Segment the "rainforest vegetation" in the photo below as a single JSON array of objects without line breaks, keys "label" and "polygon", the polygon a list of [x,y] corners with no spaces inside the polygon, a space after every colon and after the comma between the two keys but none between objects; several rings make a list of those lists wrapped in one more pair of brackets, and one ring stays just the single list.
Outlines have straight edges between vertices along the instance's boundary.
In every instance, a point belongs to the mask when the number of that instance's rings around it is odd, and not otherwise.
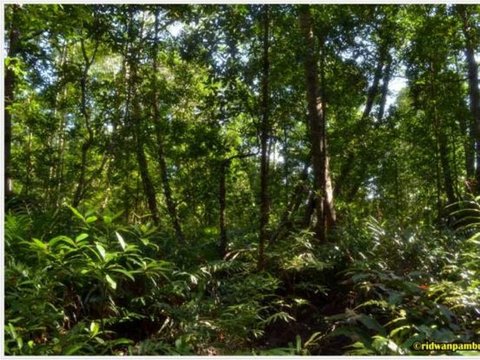
[{"label": "rainforest vegetation", "polygon": [[[452,354],[448,351],[418,348],[420,342],[480,342],[480,97],[479,93],[480,5],[133,5],[75,5],[5,4],[4,60],[4,209],[4,352],[10,355],[231,355]],[[480,354],[467,348],[454,354]]]}]

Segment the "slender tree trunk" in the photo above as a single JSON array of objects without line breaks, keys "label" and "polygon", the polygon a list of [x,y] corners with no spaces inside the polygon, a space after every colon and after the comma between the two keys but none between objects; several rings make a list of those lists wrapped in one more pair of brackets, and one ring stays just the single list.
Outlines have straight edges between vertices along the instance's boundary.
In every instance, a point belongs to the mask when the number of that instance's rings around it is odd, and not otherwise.
[{"label": "slender tree trunk", "polygon": [[313,26],[309,6],[303,5],[299,7],[299,20],[300,26],[304,39],[304,61],[307,95],[309,127],[309,132],[312,151],[311,151],[314,176],[314,186],[316,199],[315,206],[317,220],[315,230],[317,239],[321,242],[326,241],[328,222],[328,215],[334,213],[333,208],[333,199],[329,199],[327,195],[328,175],[328,158],[326,148],[326,127],[318,83],[317,62],[315,54],[315,42],[313,34]]},{"label": "slender tree trunk", "polygon": [[386,106],[386,102],[388,94],[388,90],[391,74],[392,63],[392,59],[390,57],[386,65],[383,78],[383,81],[381,89],[381,94],[379,110],[377,119],[380,123],[383,119],[384,115]]},{"label": "slender tree trunk", "polygon": [[378,93],[380,81],[382,77],[383,70],[385,59],[385,55],[386,49],[381,46],[379,58],[377,65],[375,69],[373,82],[371,86],[368,91],[366,105],[360,122],[365,122],[370,115],[374,103]]},{"label": "slender tree trunk", "polygon": [[83,38],[81,41],[81,47],[84,63],[84,67],[80,81],[81,101],[80,110],[84,119],[85,125],[87,132],[87,137],[82,145],[81,152],[80,173],[72,203],[73,207],[77,207],[84,196],[86,188],[85,183],[88,158],[88,153],[94,141],[94,133],[90,121],[90,111],[87,104],[87,92],[88,72],[95,58],[99,43],[97,42],[90,60],[87,54]]},{"label": "slender tree trunk", "polygon": [[226,173],[229,166],[229,160],[224,160],[220,162],[219,194],[219,219],[220,237],[220,241],[219,245],[221,258],[222,256],[223,258],[226,254],[228,244],[228,240],[226,228]]},{"label": "slender tree trunk", "polygon": [[177,239],[181,243],[185,243],[185,238],[178,217],[176,205],[172,195],[164,149],[164,141],[162,131],[160,111],[158,107],[157,80],[156,76],[158,72],[157,60],[158,48],[159,15],[158,8],[155,12],[155,35],[152,68],[152,103],[153,117],[157,142],[157,154],[159,169],[163,187],[163,191],[168,211]]},{"label": "slender tree trunk", "polygon": [[[475,129],[473,117],[467,117],[460,111],[456,116],[459,122],[459,126],[463,140],[463,146],[465,161],[464,165],[466,170],[466,176],[465,187],[469,193],[475,193],[475,188],[471,186],[472,182],[475,178],[475,140],[474,131]],[[459,65],[457,56],[454,57],[456,73],[459,77],[463,76],[462,71]],[[459,109],[463,108],[466,100],[462,97],[457,99]]]},{"label": "slender tree trunk", "polygon": [[[459,122],[459,129],[462,135],[463,143],[463,148],[465,163],[464,161],[464,166],[466,170],[466,179],[465,184],[468,192],[475,193],[475,187],[472,188],[471,184],[475,178],[475,147],[474,124],[473,119],[469,116],[465,116],[464,112],[458,112],[456,116]],[[458,99],[459,103],[459,108],[462,108],[464,105],[464,99]]]},{"label": "slender tree trunk", "polygon": [[[65,130],[66,116],[64,112],[62,111],[59,116],[59,126],[58,133],[59,131],[58,140],[58,148],[57,150],[58,158],[55,177],[56,179],[56,187],[54,196],[55,206],[59,207],[62,203],[63,196],[64,172],[64,162],[66,141],[65,138]],[[65,86],[62,99],[65,99],[67,95],[67,90]]]},{"label": "slender tree trunk", "polygon": [[464,165],[466,170],[467,182],[467,187],[469,192],[475,192],[475,188],[471,188],[470,184],[475,177],[475,144],[474,127],[472,119],[470,117],[466,117],[462,114],[459,114],[458,117],[460,130],[464,139],[463,144],[463,148],[465,156],[465,161]]},{"label": "slender tree trunk", "polygon": [[325,40],[320,36],[320,47],[321,51],[320,66],[320,90],[319,88],[321,102],[323,111],[323,122],[322,131],[324,139],[325,148],[323,156],[325,179],[325,187],[324,208],[326,225],[327,229],[335,227],[336,217],[335,209],[333,205],[333,201],[334,197],[333,192],[333,185],[329,163],[330,159],[328,155],[327,138],[327,132],[326,128],[327,120],[327,113],[326,90],[327,84],[325,78]]},{"label": "slender tree trunk", "polygon": [[135,124],[135,135],[134,133],[135,143],[136,155],[144,192],[146,197],[148,206],[152,219],[157,226],[159,224],[159,220],[155,189],[148,170],[148,163],[143,146],[141,122],[142,116],[139,102],[138,101],[138,94],[134,94],[132,101],[132,114],[133,119],[131,119]]},{"label": "slender tree trunk", "polygon": [[452,173],[448,156],[447,136],[440,130],[439,137],[438,142],[439,140],[439,153],[440,161],[442,168],[443,176],[444,178],[445,190],[449,204],[452,204],[456,202],[456,198],[455,194],[454,183],[452,176]]},{"label": "slender tree trunk", "polygon": [[[433,123],[437,145],[437,151],[443,176],[445,193],[449,204],[456,202],[455,193],[454,188],[455,188],[449,159],[447,139],[445,125],[439,116],[436,102],[431,109],[433,119]],[[435,80],[436,80],[438,74],[434,63],[431,64],[430,81],[430,97],[433,101],[437,101],[437,96]]]},{"label": "slender tree trunk", "polygon": [[260,187],[260,217],[259,246],[258,269],[264,269],[265,257],[265,245],[268,240],[268,234],[267,229],[269,221],[269,215],[270,201],[268,191],[269,161],[268,147],[270,127],[269,120],[269,72],[270,68],[269,51],[269,5],[264,5],[263,22],[263,68],[262,91],[262,114],[261,137],[261,150]]},{"label": "slender tree trunk", "polygon": [[126,92],[125,117],[126,126],[133,136],[133,143],[141,181],[142,187],[153,222],[157,225],[159,224],[159,219],[155,188],[151,179],[148,168],[148,163],[143,146],[142,125],[143,116],[140,101],[140,92],[138,88],[140,82],[137,70],[138,59],[136,55],[139,49],[134,48],[133,44],[136,38],[141,34],[141,30],[135,29],[132,24],[134,13],[133,7],[129,7],[128,12],[129,18],[127,28],[127,33],[128,39],[124,48],[124,60],[125,80],[127,88]]},{"label": "slender tree trunk", "polygon": [[148,170],[148,164],[143,145],[142,134],[142,113],[139,101],[140,96],[137,89],[138,79],[136,64],[136,59],[129,59],[129,67],[131,72],[129,80],[130,84],[131,100],[132,111],[130,116],[128,118],[128,122],[133,125],[134,134],[135,151],[141,178],[143,190],[147,201],[148,206],[152,219],[157,226],[159,223],[159,217],[155,189]]},{"label": "slender tree trunk", "polygon": [[[5,93],[4,112],[4,118],[5,122],[4,127],[5,134],[4,153],[4,196],[6,201],[10,198],[13,193],[13,182],[11,172],[11,154],[12,132],[12,118],[10,106],[13,104],[14,100],[15,78],[15,74],[10,65],[9,67],[5,69],[5,78],[4,89]],[[10,29],[8,35],[9,42],[8,57],[13,58],[17,55],[20,32],[16,26],[17,22],[17,16],[21,6],[14,4],[10,5],[12,11],[12,15]]]},{"label": "slender tree trunk", "polygon": [[[54,206],[58,207],[62,204],[64,196],[63,188],[64,186],[64,178],[65,156],[66,139],[65,138],[65,130],[67,119],[64,109],[59,111],[58,138],[58,144],[57,153],[58,158],[55,177],[56,179],[56,187],[53,194]],[[59,107],[57,103],[65,101],[68,95],[67,86],[64,86],[62,93],[56,96],[55,109]],[[67,60],[68,52],[68,47],[65,43],[60,58],[60,66],[62,69]]]},{"label": "slender tree trunk", "polygon": [[185,238],[178,218],[176,204],[173,198],[167,168],[165,157],[163,150],[163,142],[158,140],[162,138],[160,134],[157,129],[158,155],[158,161],[163,187],[164,194],[168,212],[172,222],[175,233],[177,238],[180,243],[185,243]]},{"label": "slender tree trunk", "polygon": [[457,9],[463,22],[463,31],[465,39],[465,53],[468,70],[469,98],[470,102],[470,110],[473,120],[471,134],[475,137],[476,167],[475,173],[476,187],[475,185],[476,194],[480,194],[480,95],[478,75],[478,67],[475,58],[475,51],[477,44],[477,40],[475,34],[477,29],[470,23],[472,20],[465,5],[457,5]]},{"label": "slender tree trunk", "polygon": [[476,158],[475,162],[476,166],[475,174],[476,184],[476,194],[480,194],[480,96],[479,92],[478,69],[474,54],[473,47],[468,47],[466,52],[467,54],[469,87],[470,109],[474,122],[472,133],[475,135],[475,148]]}]

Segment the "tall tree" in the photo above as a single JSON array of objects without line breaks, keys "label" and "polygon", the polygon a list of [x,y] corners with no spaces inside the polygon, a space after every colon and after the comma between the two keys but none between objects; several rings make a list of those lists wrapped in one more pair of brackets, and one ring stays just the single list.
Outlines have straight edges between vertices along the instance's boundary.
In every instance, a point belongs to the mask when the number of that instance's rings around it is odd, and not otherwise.
[{"label": "tall tree", "polygon": [[11,171],[11,157],[12,135],[12,116],[10,108],[14,102],[15,78],[14,65],[13,61],[17,54],[18,50],[20,35],[19,29],[17,26],[19,13],[21,10],[19,5],[14,4],[9,7],[11,12],[10,25],[8,32],[8,52],[7,56],[11,63],[6,67],[5,74],[5,87],[4,122],[5,120],[4,129],[5,138],[4,147],[4,195],[6,201],[12,195],[13,189]]},{"label": "tall tree", "polygon": [[154,14],[155,18],[153,51],[152,60],[152,112],[157,144],[157,157],[164,194],[168,212],[177,238],[180,243],[184,243],[185,241],[184,235],[178,218],[175,201],[172,196],[172,192],[169,179],[164,147],[164,141],[162,133],[162,124],[158,101],[158,87],[157,83],[158,69],[157,59],[158,55],[158,44],[159,40],[158,36],[160,19],[159,18],[159,8],[157,7]]},{"label": "tall tree", "polygon": [[[475,174],[476,183],[475,190],[476,194],[480,194],[480,98],[479,79],[478,66],[475,57],[475,51],[478,47],[478,24],[475,24],[475,20],[471,13],[472,6],[457,4],[456,8],[462,22],[462,27],[465,44],[465,54],[468,72],[469,99],[471,116],[472,116],[471,136],[475,138],[476,159]],[[471,169],[473,166],[467,163],[467,172],[471,173]]]},{"label": "tall tree", "polygon": [[311,151],[316,198],[315,207],[317,220],[315,230],[316,236],[320,242],[326,241],[327,229],[335,224],[335,214],[333,204],[333,193],[330,185],[329,161],[327,150],[327,142],[326,126],[322,104],[322,100],[320,96],[315,41],[313,23],[310,8],[309,6],[299,6],[299,22],[303,37],[304,52],[303,55],[307,96],[309,127],[309,131],[311,146]]},{"label": "tall tree", "polygon": [[77,186],[74,194],[72,206],[77,207],[84,195],[86,186],[86,175],[88,164],[88,155],[90,149],[94,143],[94,130],[91,121],[91,112],[88,105],[88,91],[89,71],[95,59],[99,44],[98,40],[95,41],[94,48],[91,55],[87,54],[85,41],[81,38],[80,43],[83,61],[80,79],[79,79],[81,95],[80,107],[80,111],[84,119],[85,127],[87,131],[87,136],[82,145],[81,150],[81,155],[79,175]]},{"label": "tall tree", "polygon": [[270,45],[269,40],[270,33],[269,28],[270,24],[269,9],[269,5],[265,4],[263,8],[263,54],[262,91],[261,110],[262,108],[261,133],[260,137],[261,141],[261,156],[260,179],[260,221],[259,244],[259,251],[258,268],[263,269],[265,260],[264,257],[265,245],[268,240],[268,233],[267,229],[269,221],[269,209],[270,205],[268,184],[269,178],[269,154],[268,150],[269,142],[270,125],[269,114],[269,74],[270,68],[269,49]]},{"label": "tall tree", "polygon": [[135,45],[141,43],[142,32],[143,24],[137,24],[135,21],[135,10],[129,5],[128,12],[129,16],[128,25],[128,41],[125,47],[126,52],[125,55],[126,59],[125,63],[126,69],[127,93],[126,116],[126,121],[127,125],[133,134],[134,147],[143,188],[152,219],[157,224],[159,223],[158,206],[157,208],[156,194],[152,180],[149,171],[147,159],[144,148],[144,141],[142,124],[144,119],[141,104],[140,77],[138,73],[139,59],[139,48]]}]

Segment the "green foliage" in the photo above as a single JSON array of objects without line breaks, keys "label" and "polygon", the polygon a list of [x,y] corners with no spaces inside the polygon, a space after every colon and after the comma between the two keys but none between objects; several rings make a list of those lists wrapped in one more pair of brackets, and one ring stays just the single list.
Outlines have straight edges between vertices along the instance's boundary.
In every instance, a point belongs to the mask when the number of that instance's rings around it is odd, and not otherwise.
[{"label": "green foliage", "polygon": [[480,300],[478,288],[478,262],[471,262],[472,256],[478,257],[478,247],[474,248],[471,240],[465,241],[451,233],[440,233],[433,229],[414,232],[421,242],[417,244],[408,228],[402,232],[388,230],[375,222],[368,224],[371,232],[370,244],[364,243],[371,250],[360,254],[360,259],[344,273],[345,282],[353,286],[355,303],[343,313],[328,318],[335,330],[328,336],[334,337],[342,335],[350,338],[353,343],[347,349],[348,353],[359,355],[418,354],[412,347],[415,342],[426,341],[446,342],[463,341],[474,341],[479,331],[478,317]]},{"label": "green foliage", "polygon": [[[112,325],[140,317],[159,316],[150,309],[155,298],[155,305],[158,300],[155,290],[167,282],[172,270],[170,263],[148,257],[141,251],[147,251],[151,246],[127,229],[124,236],[120,235],[121,230],[113,231],[111,221],[108,217],[106,222],[95,224],[99,217],[89,213],[83,215],[75,209],[70,208],[77,220],[70,229],[71,236],[62,235],[46,240],[22,238],[17,226],[19,222],[26,221],[23,216],[7,215],[6,235],[10,245],[18,243],[16,255],[10,257],[6,267],[6,310],[8,325],[6,329],[8,354],[48,354],[101,353],[110,352],[130,342],[119,338],[111,340]],[[89,321],[90,327],[85,330],[85,321]]]}]

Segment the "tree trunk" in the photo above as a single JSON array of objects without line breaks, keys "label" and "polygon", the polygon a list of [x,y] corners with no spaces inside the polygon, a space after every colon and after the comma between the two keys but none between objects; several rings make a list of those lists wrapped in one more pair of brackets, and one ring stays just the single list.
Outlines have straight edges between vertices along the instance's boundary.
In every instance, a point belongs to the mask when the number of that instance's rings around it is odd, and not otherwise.
[{"label": "tree trunk", "polygon": [[438,142],[439,142],[439,151],[440,163],[441,163],[444,180],[445,188],[445,192],[447,196],[448,202],[450,204],[456,203],[456,199],[454,187],[454,182],[452,177],[452,173],[448,156],[447,138],[445,134],[440,130]]},{"label": "tree trunk", "polygon": [[135,29],[132,24],[134,14],[132,6],[128,8],[129,20],[127,27],[128,39],[124,48],[124,61],[125,79],[127,87],[126,93],[125,116],[126,128],[133,134],[134,149],[142,184],[142,187],[153,222],[157,225],[159,224],[159,219],[155,188],[151,179],[148,168],[148,164],[143,145],[143,133],[142,124],[143,116],[140,101],[140,92],[138,88],[140,81],[137,71],[137,65],[139,61],[136,55],[139,53],[138,48],[133,48],[133,42],[142,32]]},{"label": "tree trunk", "polygon": [[456,202],[454,181],[452,177],[452,173],[450,165],[447,140],[446,131],[446,125],[439,115],[436,103],[437,99],[436,85],[435,83],[438,73],[434,63],[431,63],[430,82],[430,97],[434,102],[431,110],[433,118],[433,123],[436,141],[438,157],[443,176],[445,192],[447,196],[448,204]]},{"label": "tree trunk", "polygon": [[158,72],[157,59],[158,47],[159,15],[158,8],[155,11],[155,35],[152,68],[152,103],[153,117],[157,142],[157,154],[158,162],[167,209],[178,241],[181,243],[185,243],[185,238],[179,221],[175,202],[172,196],[164,149],[164,143],[162,133],[160,112],[158,106],[157,83],[157,79],[156,77]]},{"label": "tree trunk", "polygon": [[472,20],[467,10],[467,6],[463,5],[457,5],[457,9],[463,22],[463,32],[465,39],[465,53],[468,70],[469,98],[470,102],[470,110],[473,119],[471,135],[475,137],[476,161],[475,159],[476,167],[475,173],[476,187],[475,185],[476,194],[480,194],[480,97],[478,75],[478,67],[475,58],[475,50],[477,45],[476,32],[476,28],[470,24]]},{"label": "tree trunk", "polygon": [[72,206],[77,207],[84,196],[85,190],[85,183],[89,150],[93,144],[94,138],[93,130],[90,123],[90,113],[87,104],[87,91],[88,73],[96,54],[98,43],[96,44],[94,52],[90,60],[86,52],[84,40],[82,38],[81,45],[84,63],[84,67],[80,81],[81,99],[80,110],[83,116],[88,135],[81,147],[81,155],[80,172],[76,190],[73,199]]},{"label": "tree trunk", "polygon": [[333,215],[333,198],[329,198],[327,193],[328,177],[328,158],[326,150],[326,126],[323,112],[322,103],[319,92],[317,66],[317,62],[315,54],[315,42],[313,34],[313,26],[309,6],[302,5],[299,9],[299,20],[300,26],[304,40],[304,63],[307,95],[309,132],[312,151],[311,151],[314,176],[314,183],[316,199],[315,204],[316,216],[317,220],[315,228],[316,237],[321,242],[326,241],[328,222],[328,214]]},{"label": "tree trunk", "polygon": [[129,67],[131,72],[130,83],[132,114],[128,117],[128,122],[133,125],[134,133],[135,151],[140,173],[144,193],[146,197],[149,210],[153,221],[157,226],[159,223],[159,217],[155,189],[148,170],[148,163],[143,146],[142,125],[141,127],[142,119],[142,113],[139,101],[140,96],[136,87],[138,83],[137,78],[136,59],[129,59],[130,61]]},{"label": "tree trunk", "polygon": [[262,113],[261,136],[261,156],[260,179],[260,216],[259,245],[258,268],[260,270],[264,269],[265,255],[265,245],[268,240],[268,235],[267,228],[269,220],[269,213],[270,201],[268,193],[269,160],[268,155],[268,147],[270,127],[269,120],[269,72],[270,68],[269,53],[269,5],[264,5],[263,22],[263,67],[262,90]]},{"label": "tree trunk", "polygon": [[[13,193],[13,182],[11,172],[11,165],[12,121],[11,109],[10,108],[14,101],[15,74],[10,65],[9,67],[5,69],[5,84],[4,118],[5,122],[4,127],[5,134],[4,153],[4,197],[7,202]],[[21,6],[14,4],[10,5],[12,12],[12,16],[10,30],[8,36],[9,42],[8,57],[13,58],[17,55],[19,40],[19,31],[16,27],[17,21],[17,16]]]},{"label": "tree trunk", "polygon": [[152,219],[157,226],[159,223],[159,218],[155,190],[148,169],[148,164],[143,145],[141,123],[142,116],[141,115],[140,106],[138,102],[138,95],[134,93],[133,100],[133,113],[132,111],[133,119],[130,120],[135,122],[135,132],[134,136],[135,140],[135,150],[144,192],[147,200],[148,206]]},{"label": "tree trunk", "polygon": [[220,239],[219,245],[220,251],[220,256],[223,258],[226,254],[228,244],[228,240],[226,228],[226,174],[229,164],[229,160],[223,160],[220,164],[219,194],[219,217]]},{"label": "tree trunk", "polygon": [[392,59],[390,57],[386,65],[384,73],[382,86],[381,89],[381,94],[379,110],[377,118],[377,121],[380,122],[383,120],[384,115],[386,106],[386,102],[388,94],[388,90],[391,74],[392,63]]},{"label": "tree trunk", "polygon": [[325,50],[324,46],[325,42],[321,36],[320,38],[321,42],[320,43],[321,54],[320,63],[320,95],[323,113],[323,127],[322,131],[324,137],[325,149],[323,157],[325,176],[325,203],[324,207],[326,220],[327,229],[335,227],[336,215],[333,203],[334,196],[333,193],[333,185],[330,170],[327,143],[327,134],[326,130],[327,118],[327,105],[325,91],[326,93],[325,66]]}]

